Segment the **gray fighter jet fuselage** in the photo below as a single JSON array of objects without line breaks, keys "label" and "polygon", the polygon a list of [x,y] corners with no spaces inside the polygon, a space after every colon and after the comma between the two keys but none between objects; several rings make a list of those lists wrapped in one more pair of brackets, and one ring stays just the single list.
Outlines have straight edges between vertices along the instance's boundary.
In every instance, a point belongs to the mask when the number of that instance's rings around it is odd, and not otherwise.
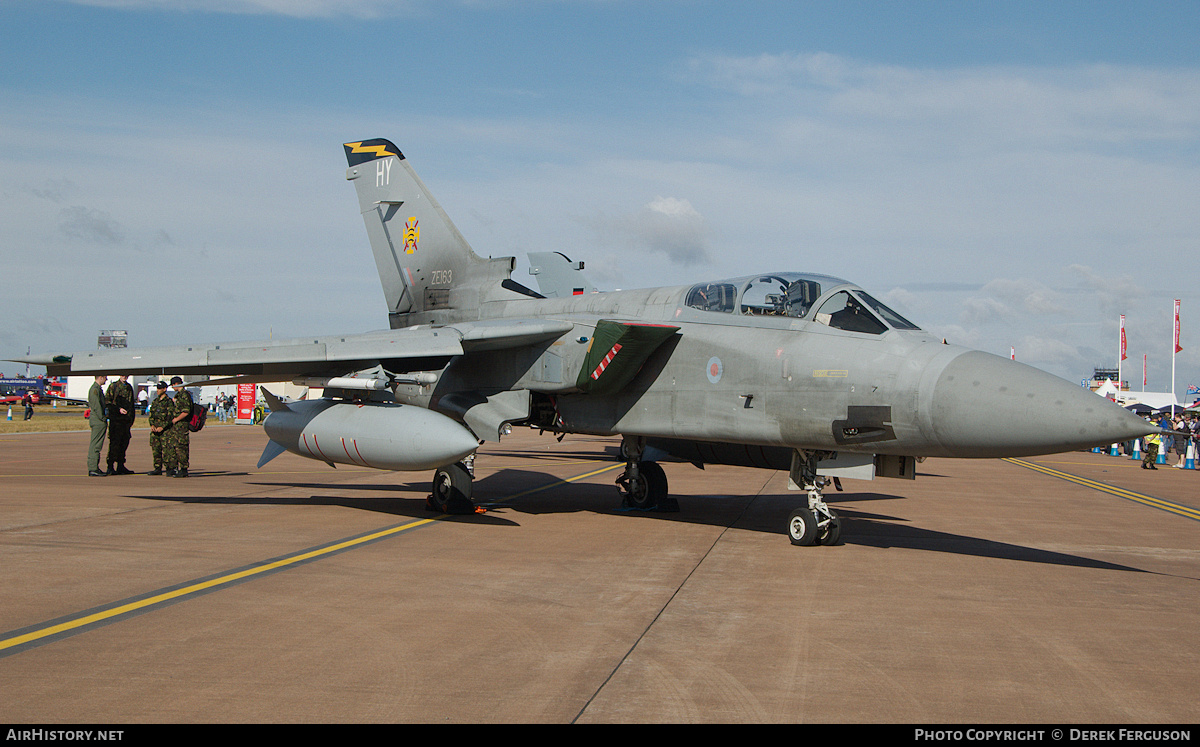
[{"label": "gray fighter jet fuselage", "polygon": [[264,426],[270,440],[259,466],[284,450],[324,461],[400,470],[436,467],[430,506],[443,510],[471,510],[473,443],[500,439],[512,425],[531,425],[553,433],[621,435],[625,471],[617,482],[628,506],[673,510],[660,459],[788,469],[793,487],[808,492],[808,501],[789,518],[788,532],[793,544],[836,544],[841,523],[821,497],[833,477],[914,477],[916,459],[927,457],[1003,457],[1051,453],[1125,440],[1148,432],[1145,422],[1093,393],[1022,363],[949,344],[929,335],[853,283],[822,275],[782,272],[672,287],[545,297],[512,280],[515,259],[477,256],[395,146],[384,139],[346,143],[347,179],[354,183],[389,312],[389,330],[344,336],[30,357],[56,373],[204,373],[260,382],[291,380],[325,388],[317,402],[283,403],[263,389],[272,410]]},{"label": "gray fighter jet fuselage", "polygon": [[[1030,455],[1087,447],[1106,440],[1105,431],[1129,423],[1126,414],[1090,392],[1021,363],[942,342],[918,329],[893,329],[876,320],[879,332],[848,331],[808,318],[701,310],[684,301],[695,285],[598,294],[576,299],[498,301],[490,310],[498,318],[535,316],[573,322],[574,330],[548,343],[517,349],[465,355],[449,364],[435,387],[401,387],[396,398],[436,409],[439,397],[461,391],[494,388],[554,396],[560,430],[601,435],[632,434],[658,439],[677,439],[907,456],[989,457]],[[680,329],[646,358],[638,374],[620,391],[602,397],[578,392],[575,377],[561,373],[580,371],[589,350],[590,331],[599,319],[658,323]],[[821,298],[858,297],[859,287],[835,280]]]}]

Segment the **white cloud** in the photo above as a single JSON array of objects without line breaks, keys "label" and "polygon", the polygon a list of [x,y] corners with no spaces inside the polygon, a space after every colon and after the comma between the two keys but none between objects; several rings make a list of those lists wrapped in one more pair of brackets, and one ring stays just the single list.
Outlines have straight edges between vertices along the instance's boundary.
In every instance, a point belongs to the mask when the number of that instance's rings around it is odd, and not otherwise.
[{"label": "white cloud", "polygon": [[1088,141],[1121,142],[1184,139],[1193,137],[1200,124],[1200,72],[1193,68],[1159,69],[1109,65],[1082,65],[1064,68],[1020,66],[982,66],[938,70],[874,64],[824,53],[738,57],[714,55],[694,58],[687,65],[688,79],[748,98],[771,99],[771,107],[778,112],[824,112],[864,124],[887,121],[897,136],[921,135],[922,128],[907,129],[904,123],[956,123],[965,126],[956,133],[940,128],[924,135],[947,144],[977,142],[994,152],[996,144],[1023,139],[1070,142],[1082,136]]},{"label": "white cloud", "polygon": [[731,95],[711,107],[720,111],[730,160],[739,159],[776,195],[765,202],[792,197],[797,210],[841,239],[882,247],[902,247],[920,241],[923,258],[951,260],[951,252],[970,255],[971,266],[995,275],[1014,264],[1031,264],[1074,254],[1063,266],[1110,247],[1126,257],[1153,251],[1151,236],[1172,237],[1172,243],[1195,241],[1192,200],[1199,179],[1193,144],[1200,138],[1200,69],[1159,70],[1098,65],[1070,68],[988,67],[935,70],[874,65],[826,54],[786,54],[745,57],[700,57],[690,61],[688,81]]},{"label": "white cloud", "polygon": [[707,233],[704,219],[687,200],[670,197],[655,196],[628,224],[628,228],[654,251],[660,251],[676,262],[683,264],[694,264],[708,260]]},{"label": "white cloud", "polygon": [[1070,308],[1063,300],[1060,294],[1038,281],[1023,279],[1011,279],[1001,278],[989,282],[980,291],[1015,307],[1023,313],[1039,316],[1061,315],[1070,313]]},{"label": "white cloud", "polygon": [[1060,370],[1084,370],[1103,361],[1097,361],[1077,346],[1054,337],[1036,336],[1024,336],[1015,346],[1019,360],[1026,362],[1034,362],[1041,367]]},{"label": "white cloud", "polygon": [[1012,321],[1013,312],[1010,308],[996,299],[984,297],[972,297],[963,302],[960,318],[963,324],[978,326]]},{"label": "white cloud", "polygon": [[1078,277],[1081,288],[1092,295],[1096,300],[1106,317],[1115,318],[1120,314],[1141,307],[1150,294],[1137,278],[1123,272],[1119,274],[1103,274],[1088,266],[1073,264],[1066,269]]},{"label": "white cloud", "polygon": [[709,230],[703,217],[687,199],[657,196],[636,212],[615,217],[602,215],[580,220],[598,232],[605,244],[633,252],[650,252],[664,255],[673,265],[694,265],[709,262]]}]

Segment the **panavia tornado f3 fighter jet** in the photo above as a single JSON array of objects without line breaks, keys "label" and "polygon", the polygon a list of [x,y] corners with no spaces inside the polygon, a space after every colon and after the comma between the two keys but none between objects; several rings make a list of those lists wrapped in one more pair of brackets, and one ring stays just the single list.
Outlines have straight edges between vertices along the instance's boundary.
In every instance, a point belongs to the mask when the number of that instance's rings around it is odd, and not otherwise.
[{"label": "panavia tornado f3 fighter jet", "polygon": [[558,280],[540,294],[511,279],[515,258],[483,258],[475,254],[397,147],[386,139],[346,143],[347,179],[354,184],[388,308],[390,329],[342,336],[86,352],[21,359],[46,366],[51,374],[204,374],[257,383],[289,381],[324,389],[322,399],[286,403],[262,388],[271,411],[263,426],[270,440],[258,466],[286,450],[316,460],[394,470],[433,470],[432,508],[445,511],[472,511],[473,459],[480,443],[499,440],[516,424],[551,432],[620,436],[625,469],[617,482],[627,507],[678,511],[659,460],[751,466],[790,472],[791,488],[808,493],[785,527],[794,545],[835,544],[840,536],[840,519],[823,501],[822,490],[839,478],[913,477],[917,460],[924,457],[988,458],[1052,453],[1126,440],[1150,432],[1144,421],[1087,390],[1029,366],[937,340],[851,282],[789,270],[682,286],[595,293],[565,256],[541,256],[537,264]]}]

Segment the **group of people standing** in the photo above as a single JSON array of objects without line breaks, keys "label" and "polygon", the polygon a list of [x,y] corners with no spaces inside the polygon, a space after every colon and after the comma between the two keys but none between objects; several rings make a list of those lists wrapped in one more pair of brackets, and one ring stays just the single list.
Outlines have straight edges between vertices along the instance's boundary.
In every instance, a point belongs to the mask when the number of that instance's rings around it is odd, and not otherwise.
[{"label": "group of people standing", "polygon": [[236,399],[233,397],[222,392],[218,392],[216,396],[214,405],[217,416],[221,422],[226,422],[228,418],[233,415],[233,411],[236,405]]},{"label": "group of people standing", "polygon": [[[88,457],[88,476],[124,475],[135,473],[126,467],[126,454],[130,440],[131,429],[136,417],[136,396],[127,375],[121,375],[104,390],[107,376],[98,374],[88,393],[88,416],[91,433]],[[173,399],[167,395],[167,383],[157,382],[157,396],[149,403],[148,417],[151,428],[150,443],[154,467],[148,474],[187,477],[189,464],[189,421],[191,417],[193,401],[179,376],[171,378],[170,386],[175,392]],[[105,471],[100,470],[100,456],[106,433],[109,441]]]},{"label": "group of people standing", "polygon": [[1161,432],[1152,434],[1143,438],[1142,469],[1158,469],[1155,465],[1160,452],[1165,456],[1170,453],[1177,454],[1177,461],[1172,467],[1184,469],[1189,444],[1200,444],[1200,419],[1192,412],[1180,412],[1173,417],[1166,413],[1156,417],[1147,415],[1146,419],[1160,428]]}]

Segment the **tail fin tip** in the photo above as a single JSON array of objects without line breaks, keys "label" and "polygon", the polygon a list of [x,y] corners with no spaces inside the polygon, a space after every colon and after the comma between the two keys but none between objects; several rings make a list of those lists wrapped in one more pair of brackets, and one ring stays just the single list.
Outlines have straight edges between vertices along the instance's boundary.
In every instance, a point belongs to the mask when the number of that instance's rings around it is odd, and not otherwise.
[{"label": "tail fin tip", "polygon": [[402,152],[389,140],[381,138],[372,139],[355,142],[344,143],[345,150],[348,166],[351,167],[374,160],[394,156],[400,159],[404,159]]}]

